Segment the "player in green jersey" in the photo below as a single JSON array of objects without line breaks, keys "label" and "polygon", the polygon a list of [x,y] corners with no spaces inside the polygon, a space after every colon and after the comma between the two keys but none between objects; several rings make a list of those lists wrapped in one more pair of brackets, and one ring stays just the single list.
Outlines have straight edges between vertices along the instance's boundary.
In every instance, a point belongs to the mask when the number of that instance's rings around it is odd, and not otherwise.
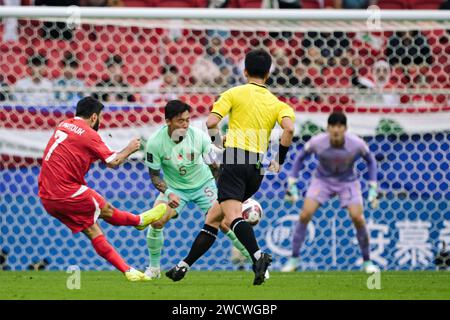
[{"label": "player in green jersey", "polygon": [[[154,205],[165,203],[170,207],[164,217],[149,227],[147,235],[147,241],[150,257],[150,264],[145,273],[152,278],[160,278],[160,262],[161,250],[164,242],[163,227],[171,218],[176,218],[189,201],[195,202],[206,215],[217,200],[217,189],[215,179],[218,175],[219,166],[216,161],[216,154],[210,138],[207,133],[199,129],[189,126],[190,116],[190,105],[178,100],[171,100],[165,107],[165,114],[166,124],[151,136],[147,141],[145,153],[145,164],[148,166],[152,183],[160,193]],[[222,224],[221,229],[230,239],[235,247],[250,260],[248,252],[239,241],[231,230]],[[162,169],[164,178],[159,175]]]}]

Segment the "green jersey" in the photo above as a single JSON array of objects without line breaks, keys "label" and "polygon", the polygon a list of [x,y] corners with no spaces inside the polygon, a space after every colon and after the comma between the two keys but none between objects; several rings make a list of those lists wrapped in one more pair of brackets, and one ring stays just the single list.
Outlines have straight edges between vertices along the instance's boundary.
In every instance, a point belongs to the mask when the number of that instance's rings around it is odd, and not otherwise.
[{"label": "green jersey", "polygon": [[165,181],[170,189],[192,189],[200,187],[209,180],[214,179],[210,169],[203,159],[203,155],[210,155],[212,151],[210,137],[204,132],[199,129],[190,126],[187,131],[186,135],[180,143],[175,143],[168,134],[168,125],[165,125],[150,137],[147,142],[146,149],[145,164],[150,168],[154,170],[158,170],[162,169]]}]

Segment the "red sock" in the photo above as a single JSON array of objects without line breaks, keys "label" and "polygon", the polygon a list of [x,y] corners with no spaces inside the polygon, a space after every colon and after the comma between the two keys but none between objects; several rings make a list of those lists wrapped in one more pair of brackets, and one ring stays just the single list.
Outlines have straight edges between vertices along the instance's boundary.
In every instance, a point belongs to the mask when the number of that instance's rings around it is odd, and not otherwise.
[{"label": "red sock", "polygon": [[130,268],[125,262],[115,249],[109,244],[104,235],[100,235],[91,240],[93,246],[98,255],[99,255],[105,259],[115,267],[122,272],[129,270]]},{"label": "red sock", "polygon": [[140,217],[131,213],[125,211],[121,211],[115,208],[114,208],[112,217],[104,220],[106,221],[112,225],[119,226],[136,226],[140,224]]}]

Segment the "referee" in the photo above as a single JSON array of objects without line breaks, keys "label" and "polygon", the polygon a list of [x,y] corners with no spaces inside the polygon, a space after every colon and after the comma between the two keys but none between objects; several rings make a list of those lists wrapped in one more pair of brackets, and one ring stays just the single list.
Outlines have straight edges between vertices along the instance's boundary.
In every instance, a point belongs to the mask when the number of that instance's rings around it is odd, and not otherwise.
[{"label": "referee", "polygon": [[277,122],[282,127],[283,131],[276,160],[272,160],[268,169],[272,172],[279,172],[281,166],[284,162],[294,134],[294,123],[295,117],[293,109],[288,105],[282,102],[268,90],[265,84],[269,76],[272,58],[264,49],[251,50],[245,57],[245,75],[249,83],[226,90],[214,105],[206,123],[213,141],[217,144],[222,144],[218,128],[218,124],[225,116],[229,115],[229,126],[218,185],[218,202],[209,211],[206,218],[205,224],[195,240],[187,257],[166,273],[168,277],[175,281],[181,280],[194,262],[202,256],[212,245],[217,237],[218,228],[222,219],[232,229],[241,243],[245,246],[253,261],[253,269],[255,273],[253,285],[261,285],[264,281],[264,275],[272,260],[271,256],[266,253],[262,253],[258,246],[252,227],[242,217],[242,202],[254,195],[259,188],[264,176],[261,169],[261,163],[264,155],[267,151],[271,132]]}]

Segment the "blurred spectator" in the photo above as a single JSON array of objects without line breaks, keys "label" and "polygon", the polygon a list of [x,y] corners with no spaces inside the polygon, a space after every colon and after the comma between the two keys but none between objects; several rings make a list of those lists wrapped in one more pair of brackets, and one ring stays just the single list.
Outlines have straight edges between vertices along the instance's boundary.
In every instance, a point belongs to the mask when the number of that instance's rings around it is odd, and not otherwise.
[{"label": "blurred spectator", "polygon": [[[177,95],[170,91],[178,86],[178,67],[171,65],[163,67],[161,77],[147,82],[143,89],[146,91],[150,91],[151,93],[142,94],[142,102],[148,106],[152,106],[155,102],[160,101],[158,102],[173,100],[178,99]],[[162,90],[167,90],[170,92],[163,93]]]},{"label": "blurred spectator", "polygon": [[77,78],[77,73],[79,65],[77,59],[71,52],[67,51],[64,55],[64,57],[61,62],[62,71],[62,75],[59,79],[55,80],[55,98],[57,102],[62,103],[73,106],[83,97],[82,91],[85,87],[83,81]]},{"label": "blurred spectator", "polygon": [[216,84],[221,85],[228,85],[232,86],[236,85],[239,81],[239,71],[233,60],[226,56],[226,54],[223,50],[223,43],[222,38],[218,37],[213,37],[211,40],[209,45],[206,50],[207,58],[211,60],[219,69],[220,73],[220,78],[216,79]]},{"label": "blurred spectator", "polygon": [[229,0],[209,0],[208,7],[211,8],[223,8],[227,7]]},{"label": "blurred spectator", "polygon": [[307,32],[302,42],[302,47],[306,49],[310,58],[314,60],[315,64],[333,66],[339,64],[339,60],[345,55],[347,50],[350,46],[350,42],[346,33],[342,32],[317,32],[313,31],[311,32]]},{"label": "blurred spectator", "polygon": [[107,7],[124,6],[122,0],[121,0],[80,0],[81,6],[85,6],[102,7],[109,6]]},{"label": "blurred spectator", "polygon": [[196,84],[199,85],[227,85],[231,86],[239,83],[241,79],[239,69],[233,62],[223,51],[223,46],[222,39],[218,37],[214,37],[209,42],[206,48],[206,54],[202,57],[197,58],[192,68],[192,75]]},{"label": "blurred spectator", "polygon": [[302,8],[301,1],[302,0],[276,0],[278,3],[278,7],[281,9],[298,9]]},{"label": "blurred spectator", "polygon": [[[70,41],[73,37],[73,30],[64,22],[57,22],[45,21],[43,25],[42,32],[42,37],[45,39],[53,39],[60,40],[64,39]],[[80,0],[35,0],[35,5],[38,6],[80,6]]]},{"label": "blurred spectator", "polygon": [[430,48],[426,38],[420,31],[396,31],[389,39],[385,53],[391,66],[401,65],[402,66],[408,66],[412,64],[419,65],[423,65],[425,64],[430,65],[432,62],[432,57]]},{"label": "blurred spectator", "polygon": [[440,6],[439,9],[444,10],[450,10],[450,0],[448,0],[444,1]]},{"label": "blurred spectator", "polygon": [[197,58],[192,67],[192,74],[194,85],[200,86],[204,86],[213,85],[216,80],[220,78],[220,70],[212,61],[208,59],[204,56],[201,56]]},{"label": "blurred spectator", "polygon": [[271,52],[273,61],[271,73],[266,85],[273,86],[279,86],[283,87],[288,85],[290,78],[294,77],[293,74],[293,68],[288,62],[288,58],[285,52],[282,48],[277,48]]},{"label": "blurred spectator", "polygon": [[366,9],[368,6],[377,4],[378,0],[334,0],[334,8],[339,9]]},{"label": "blurred spectator", "polygon": [[387,93],[382,91],[398,88],[398,85],[393,80],[391,76],[392,74],[390,65],[384,60],[378,60],[373,66],[371,73],[366,76],[360,76],[357,80],[357,87],[371,89],[371,93],[367,95],[357,95],[353,98],[357,104],[363,104],[393,106],[400,104],[400,96],[396,93]]},{"label": "blurred spectator", "polygon": [[[107,74],[106,79],[103,79],[96,84],[96,87],[100,88],[103,87],[110,88],[126,88],[130,86],[125,82],[122,75],[123,59],[118,55],[113,55],[106,60],[105,63],[107,70]],[[122,89],[117,93],[94,93],[93,97],[101,101],[110,103],[135,102],[135,97],[129,93],[123,92],[123,89]]]},{"label": "blurred spectator", "polygon": [[0,271],[4,271],[9,270],[9,268],[7,264],[8,252],[6,249],[2,248],[0,251]]},{"label": "blurred spectator", "polygon": [[[18,19],[14,17],[10,18],[4,18],[3,21],[4,30],[3,31],[3,41],[17,41],[19,37],[18,30]],[[4,0],[3,3],[4,6],[20,6],[21,2],[21,0]]]},{"label": "blurred spectator", "polygon": [[302,7],[302,1],[300,0],[263,0],[262,2],[262,6],[263,8],[284,9],[301,9]]},{"label": "blurred spectator", "polygon": [[[315,102],[317,103],[321,101],[321,98],[315,90],[315,86],[313,81],[311,77],[308,73],[307,67],[302,64],[298,64],[294,69],[294,75],[289,79],[289,83],[290,87],[304,89],[309,89],[311,92],[307,92],[300,97],[296,96],[300,101],[305,102]],[[288,95],[289,98],[293,95]]]},{"label": "blurred spectator", "polygon": [[50,105],[53,101],[53,95],[51,92],[53,88],[52,82],[46,78],[46,69],[47,59],[41,55],[37,55],[29,58],[28,63],[29,72],[30,76],[21,79],[17,81],[14,87],[15,92],[15,101],[28,105]]},{"label": "blurred spectator", "polygon": [[0,101],[4,101],[9,100],[9,88],[7,84],[7,83],[4,82],[4,78],[3,75],[0,74]]}]

